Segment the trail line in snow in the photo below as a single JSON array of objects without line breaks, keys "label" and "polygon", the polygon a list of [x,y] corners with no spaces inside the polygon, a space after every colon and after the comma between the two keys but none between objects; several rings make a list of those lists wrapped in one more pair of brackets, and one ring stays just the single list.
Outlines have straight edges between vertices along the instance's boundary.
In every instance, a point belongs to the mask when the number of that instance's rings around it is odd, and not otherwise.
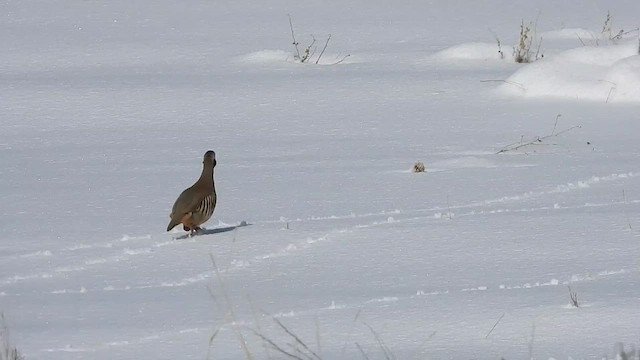
[{"label": "trail line in snow", "polygon": [[[402,223],[426,220],[435,222],[446,221],[446,216],[436,212],[428,215],[413,216],[409,213],[393,213],[397,216],[366,223],[361,223],[333,230],[317,236],[307,236],[300,240],[283,245],[269,252],[254,255],[248,259],[234,259],[228,268],[220,270],[225,273],[246,269],[271,259],[289,256],[321,243],[339,240],[341,234],[374,227],[391,225]],[[52,279],[66,276],[66,273],[84,271],[96,267],[130,260],[134,257],[147,255],[153,252],[154,248],[169,246],[178,246],[185,243],[195,243],[197,238],[190,238],[182,240],[155,242],[148,246],[137,248],[126,247],[118,250],[119,254],[103,257],[97,257],[85,259],[79,264],[63,266],[54,268],[50,271],[10,276],[0,279],[0,286],[41,279]],[[488,216],[515,213],[523,213],[543,211],[563,211],[590,208],[618,206],[640,203],[640,199],[631,201],[619,201],[608,203],[589,203],[577,206],[561,206],[557,204],[546,206],[514,209],[508,208],[496,208],[488,210],[474,210],[463,213],[455,214],[453,218],[463,218],[475,216]],[[170,281],[164,280],[153,283],[115,287],[111,286],[105,286],[102,291],[117,291],[166,287],[175,287],[186,286],[208,280],[212,273],[208,270],[177,280]],[[151,236],[144,239],[154,240]],[[69,290],[69,292],[77,292],[77,290]],[[101,289],[94,289],[91,291],[98,291]]]},{"label": "trail line in snow", "polygon": [[[265,316],[277,318],[294,318],[304,316],[317,316],[321,313],[335,311],[357,311],[382,304],[386,305],[425,298],[445,296],[454,296],[478,292],[525,291],[534,291],[540,288],[564,286],[588,282],[593,282],[640,271],[639,269],[633,270],[620,269],[616,270],[605,270],[589,273],[568,275],[565,280],[561,281],[555,278],[544,281],[527,282],[515,284],[481,285],[469,287],[460,287],[456,289],[446,288],[440,289],[418,290],[410,294],[389,294],[382,296],[349,303],[338,303],[333,301],[326,306],[301,309],[286,309],[276,310]],[[40,350],[44,352],[94,352],[113,347],[123,347],[158,341],[178,335],[213,331],[213,327],[192,327],[182,329],[160,332],[136,339],[107,341],[94,347],[77,348],[69,346],[61,348],[51,348]],[[255,325],[256,318],[250,319],[237,319],[233,322],[227,322],[221,325],[219,329],[231,330],[233,326],[239,326],[250,327]],[[564,305],[558,304],[559,307],[568,307],[568,303]]]},{"label": "trail line in snow", "polygon": [[432,212],[443,211],[472,208],[504,203],[516,203],[542,197],[548,195],[578,191],[590,188],[594,185],[633,178],[639,176],[640,172],[628,172],[624,173],[615,173],[604,176],[593,176],[587,179],[555,185],[550,187],[545,190],[534,190],[518,194],[455,205],[447,206],[438,206],[429,208],[405,210],[398,209],[358,214],[353,213],[345,215],[317,216],[313,216],[305,218],[287,219],[281,217],[279,220],[267,220],[255,221],[254,224],[264,224],[294,222],[342,220],[365,218],[379,216],[389,216],[399,214],[405,214],[423,212]]},{"label": "trail line in snow", "polygon": [[[334,235],[360,229],[397,223],[421,220],[437,220],[443,217],[442,211],[479,208],[489,205],[515,203],[552,194],[571,192],[589,188],[593,185],[636,177],[640,173],[634,172],[616,173],[605,176],[593,176],[584,180],[556,185],[546,190],[525,192],[519,195],[509,196],[447,207],[436,207],[404,211],[398,210],[366,213],[358,215],[315,217],[304,219],[290,220],[295,222],[352,219],[363,219],[373,217],[393,216],[386,219],[335,229],[318,236],[309,237],[277,248],[270,252],[256,255],[251,258],[232,262],[232,266],[221,271],[235,271],[250,267],[266,260],[291,255],[317,244],[334,240]],[[66,273],[83,271],[94,267],[127,261],[136,256],[144,256],[153,252],[155,248],[178,245],[190,242],[196,242],[197,237],[192,238],[157,241],[151,235],[133,236],[125,235],[116,240],[90,244],[78,244],[63,248],[57,251],[45,250],[19,255],[18,258],[39,259],[50,261],[61,253],[66,253],[98,248],[118,250],[109,256],[84,259],[79,263],[53,268],[47,271],[28,274],[15,274],[0,279],[0,286],[33,280],[64,277]],[[588,204],[577,206],[561,206],[557,204],[541,207],[512,209],[506,208],[472,210],[461,214],[455,214],[455,218],[483,215],[541,211],[554,211],[592,207],[604,207],[640,203],[640,200],[627,200],[608,203]],[[116,288],[104,287],[112,290],[144,289],[156,287],[183,286],[207,280],[210,276],[207,271],[175,281],[162,281],[154,283]],[[275,221],[270,220],[252,223],[255,225],[264,224],[281,224],[283,219]],[[124,244],[150,243],[140,247],[129,246],[118,248]],[[432,211],[432,214],[416,216],[411,215]]]}]

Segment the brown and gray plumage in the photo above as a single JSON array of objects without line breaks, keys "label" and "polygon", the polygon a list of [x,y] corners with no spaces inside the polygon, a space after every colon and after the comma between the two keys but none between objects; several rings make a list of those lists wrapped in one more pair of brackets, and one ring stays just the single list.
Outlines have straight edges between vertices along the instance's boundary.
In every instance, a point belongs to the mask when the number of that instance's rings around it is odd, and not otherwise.
[{"label": "brown and gray plumage", "polygon": [[210,150],[205,153],[203,163],[203,168],[201,176],[193,185],[182,192],[174,203],[171,214],[171,220],[166,230],[169,231],[179,224],[183,224],[183,229],[194,233],[201,230],[200,225],[208,221],[215,209],[217,199],[213,177],[216,164],[215,152]]}]

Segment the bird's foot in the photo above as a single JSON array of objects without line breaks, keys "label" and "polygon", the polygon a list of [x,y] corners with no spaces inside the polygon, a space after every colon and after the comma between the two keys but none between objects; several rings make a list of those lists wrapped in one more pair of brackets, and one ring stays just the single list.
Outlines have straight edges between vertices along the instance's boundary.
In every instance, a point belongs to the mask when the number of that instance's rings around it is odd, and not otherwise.
[{"label": "bird's foot", "polygon": [[201,234],[206,230],[200,227],[190,228],[186,228],[185,226],[185,231],[189,231],[189,237],[196,235],[200,235]]}]

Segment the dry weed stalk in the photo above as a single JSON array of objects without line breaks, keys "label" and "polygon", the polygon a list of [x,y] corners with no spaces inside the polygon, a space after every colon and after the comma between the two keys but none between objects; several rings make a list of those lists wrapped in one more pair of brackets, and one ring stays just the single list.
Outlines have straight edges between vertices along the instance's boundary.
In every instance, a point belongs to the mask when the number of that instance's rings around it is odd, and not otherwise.
[{"label": "dry weed stalk", "polygon": [[[300,44],[296,38],[291,15],[288,14],[290,28],[292,39],[292,43],[295,49],[294,59],[298,62],[303,63],[310,63],[312,59],[316,53],[317,49],[316,42],[317,41],[314,35],[310,35],[312,40],[305,48],[301,54],[299,46]],[[329,34],[321,51],[317,57],[314,63],[319,64],[321,59],[325,52],[331,39],[332,35]],[[341,63],[351,55],[348,54],[331,64],[334,65]]]},{"label": "dry weed stalk", "polygon": [[9,333],[4,314],[0,312],[0,360],[24,360],[24,358],[19,352],[16,347],[12,345],[9,337]]},{"label": "dry weed stalk", "polygon": [[574,290],[569,286],[568,287],[570,298],[570,303],[573,307],[577,308],[581,307],[579,305],[578,299],[577,292]]},{"label": "dry weed stalk", "polygon": [[581,128],[581,125],[576,125],[558,132],[556,130],[558,123],[561,114],[557,114],[555,122],[554,127],[551,133],[547,135],[543,136],[538,136],[531,140],[527,141],[524,140],[524,136],[521,136],[520,142],[509,144],[500,150],[495,154],[507,153],[505,152],[515,151],[525,147],[534,146],[538,146],[542,145],[547,146],[554,146],[558,144],[548,143],[544,141],[550,138],[557,137],[563,134],[573,130],[577,128]]}]

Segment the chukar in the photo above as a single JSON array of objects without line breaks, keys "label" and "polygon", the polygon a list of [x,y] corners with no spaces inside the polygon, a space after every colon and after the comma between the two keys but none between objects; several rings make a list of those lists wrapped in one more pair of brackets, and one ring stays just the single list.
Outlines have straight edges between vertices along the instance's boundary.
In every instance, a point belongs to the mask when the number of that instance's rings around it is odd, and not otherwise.
[{"label": "chukar", "polygon": [[166,230],[169,231],[179,224],[183,224],[183,229],[192,233],[201,230],[200,226],[210,218],[214,211],[217,199],[215,190],[215,186],[213,177],[216,164],[215,152],[210,150],[204,154],[203,169],[200,177],[193,185],[182,192],[174,203],[171,214],[171,220]]}]

